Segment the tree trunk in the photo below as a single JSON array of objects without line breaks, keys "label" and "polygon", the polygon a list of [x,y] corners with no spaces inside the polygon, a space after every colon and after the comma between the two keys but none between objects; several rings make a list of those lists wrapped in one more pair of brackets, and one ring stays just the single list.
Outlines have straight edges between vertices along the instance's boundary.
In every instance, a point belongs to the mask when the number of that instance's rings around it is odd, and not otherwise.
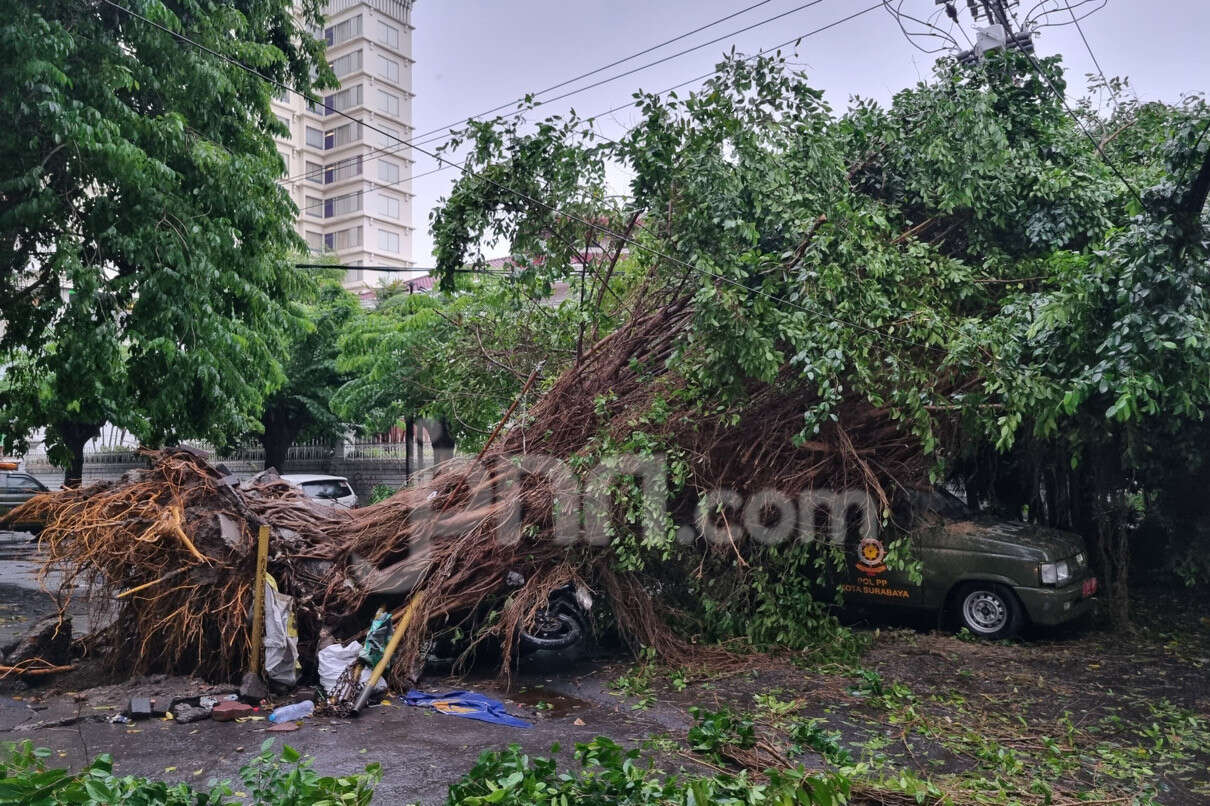
[{"label": "tree trunk", "polygon": [[65,472],[64,486],[74,488],[81,486],[84,463],[84,449],[88,441],[100,433],[100,426],[92,424],[71,422],[57,425],[57,429],[69,454],[69,462]]},{"label": "tree trunk", "polygon": [[405,418],[405,465],[404,482],[405,486],[410,484],[412,475],[415,469],[414,444],[415,432],[413,416]]},{"label": "tree trunk", "polygon": [[262,419],[263,431],[259,438],[264,452],[264,469],[274,468],[280,473],[284,473],[288,454],[288,450],[301,430],[291,424],[289,415],[270,410],[265,412]]},{"label": "tree trunk", "polygon": [[434,464],[454,458],[455,442],[450,435],[447,421],[441,420],[436,423],[435,433],[431,432],[434,460]]},{"label": "tree trunk", "polygon": [[1121,486],[1117,463],[1107,450],[1094,458],[1094,466],[1092,474],[1090,512],[1094,520],[1097,539],[1096,547],[1100,562],[1102,588],[1109,605],[1109,612],[1114,628],[1129,628],[1128,570],[1130,559],[1125,516],[1125,496]]}]

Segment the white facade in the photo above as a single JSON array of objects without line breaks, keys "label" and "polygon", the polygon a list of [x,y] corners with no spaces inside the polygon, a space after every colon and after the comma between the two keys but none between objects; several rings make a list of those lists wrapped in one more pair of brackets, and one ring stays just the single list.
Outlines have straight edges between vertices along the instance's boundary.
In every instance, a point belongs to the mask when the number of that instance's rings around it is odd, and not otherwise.
[{"label": "white facade", "polygon": [[[287,167],[284,182],[300,212],[297,228],[313,252],[333,255],[342,266],[371,266],[412,267],[413,240],[411,179],[414,159],[410,147],[400,144],[413,136],[412,115],[412,0],[328,0],[323,37],[328,44],[327,57],[342,86],[326,92],[322,105],[312,106],[295,93],[283,94],[274,100],[274,112],[290,131],[289,139],[279,139],[278,147]],[[345,286],[361,294],[375,288],[384,273],[366,269],[346,271]],[[366,124],[359,124],[331,110],[342,111]],[[391,274],[387,279],[406,279],[409,275]]]}]

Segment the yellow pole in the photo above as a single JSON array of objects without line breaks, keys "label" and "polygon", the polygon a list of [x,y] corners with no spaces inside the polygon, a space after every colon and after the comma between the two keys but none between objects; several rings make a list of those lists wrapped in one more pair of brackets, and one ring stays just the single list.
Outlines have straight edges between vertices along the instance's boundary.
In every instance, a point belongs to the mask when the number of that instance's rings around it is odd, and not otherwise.
[{"label": "yellow pole", "polygon": [[249,663],[249,672],[259,675],[261,669],[263,648],[265,593],[265,581],[268,547],[270,531],[268,525],[263,525],[259,528],[256,561],[256,568],[253,589],[252,647],[251,659]]},{"label": "yellow pole", "polygon": [[418,592],[410,601],[385,648],[382,657],[376,665],[352,708],[351,713],[355,716],[367,703],[372,690],[382,676],[398,646],[414,615],[424,598],[423,592]]}]

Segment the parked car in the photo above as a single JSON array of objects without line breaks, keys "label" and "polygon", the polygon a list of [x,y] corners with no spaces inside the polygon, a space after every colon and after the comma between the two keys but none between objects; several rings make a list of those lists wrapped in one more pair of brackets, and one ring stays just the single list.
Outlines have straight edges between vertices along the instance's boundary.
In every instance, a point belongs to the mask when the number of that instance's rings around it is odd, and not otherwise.
[{"label": "parked car", "polygon": [[1020,522],[998,520],[971,512],[961,500],[944,490],[913,494],[897,514],[896,521],[910,523],[915,555],[921,563],[922,581],[914,585],[905,573],[887,568],[886,549],[880,536],[855,536],[847,541],[845,590],[846,602],[888,604],[932,610],[978,636],[991,639],[1011,637],[1028,623],[1055,625],[1079,618],[1091,610],[1099,583],[1089,568],[1087,548],[1078,534]]},{"label": "parked car", "polygon": [[301,489],[304,495],[322,505],[335,507],[354,508],[358,502],[358,498],[345,477],[307,474],[288,474],[280,476],[283,480]]},{"label": "parked car", "polygon": [[[35,478],[27,473],[9,470],[0,470],[0,517],[39,493],[45,492],[49,489]],[[13,523],[0,527],[6,530],[38,532],[42,524],[30,523]]]}]

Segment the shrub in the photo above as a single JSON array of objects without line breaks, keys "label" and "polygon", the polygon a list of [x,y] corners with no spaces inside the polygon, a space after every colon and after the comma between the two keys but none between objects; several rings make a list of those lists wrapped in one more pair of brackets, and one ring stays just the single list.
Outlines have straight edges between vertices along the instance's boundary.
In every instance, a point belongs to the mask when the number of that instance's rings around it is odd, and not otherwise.
[{"label": "shrub", "polygon": [[19,803],[34,806],[57,806],[61,804],[126,804],[130,806],[223,806],[227,804],[261,804],[265,806],[315,806],[338,803],[348,806],[365,806],[370,803],[374,787],[382,776],[379,765],[370,763],[360,775],[324,778],[312,770],[312,759],[302,757],[296,749],[286,745],[278,756],[272,749],[273,739],[263,742],[259,755],[241,769],[240,774],[246,792],[236,793],[229,782],[209,782],[209,792],[198,792],[186,783],[171,784],[133,776],[119,777],[113,774],[113,758],[107,754],[100,755],[81,771],[74,774],[65,769],[47,767],[46,761],[52,754],[52,750],[34,747],[30,741],[5,743],[0,758],[0,803]]}]

